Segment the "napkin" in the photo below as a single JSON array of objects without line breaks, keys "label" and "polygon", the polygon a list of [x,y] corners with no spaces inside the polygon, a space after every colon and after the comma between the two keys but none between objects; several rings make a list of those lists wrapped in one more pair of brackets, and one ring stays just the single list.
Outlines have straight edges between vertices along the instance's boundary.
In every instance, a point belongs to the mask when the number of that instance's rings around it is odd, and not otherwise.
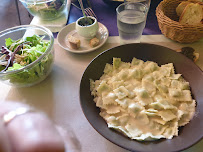
[{"label": "napkin", "polygon": [[58,18],[54,20],[42,20],[37,17],[34,17],[30,24],[33,25],[43,26],[49,29],[54,33],[58,32],[65,26],[67,22],[70,9],[71,1],[69,0],[67,0],[67,11],[66,11]]}]

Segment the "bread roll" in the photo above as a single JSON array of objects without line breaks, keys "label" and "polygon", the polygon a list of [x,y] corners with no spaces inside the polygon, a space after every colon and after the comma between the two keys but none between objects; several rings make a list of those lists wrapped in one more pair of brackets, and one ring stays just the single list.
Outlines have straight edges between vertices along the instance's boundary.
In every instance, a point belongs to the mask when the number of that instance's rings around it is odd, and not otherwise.
[{"label": "bread roll", "polygon": [[191,3],[187,5],[183,11],[179,19],[179,21],[181,24],[185,24],[192,25],[200,24],[202,19],[202,13],[203,15],[202,10],[203,12],[202,7],[202,6],[197,3]]}]

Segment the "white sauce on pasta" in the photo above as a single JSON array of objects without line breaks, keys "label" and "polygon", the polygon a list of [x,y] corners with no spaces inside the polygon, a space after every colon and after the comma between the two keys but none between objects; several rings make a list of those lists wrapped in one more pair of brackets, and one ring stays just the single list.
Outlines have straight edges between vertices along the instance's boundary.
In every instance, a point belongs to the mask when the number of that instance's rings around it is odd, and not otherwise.
[{"label": "white sauce on pasta", "polygon": [[196,103],[194,99],[192,99],[189,83],[184,80],[181,74],[176,74],[172,63],[159,66],[155,62],[147,61],[145,62],[134,57],[131,63],[122,62],[120,58],[113,58],[113,64],[105,64],[104,73],[99,80],[90,80],[90,89],[97,107],[101,108],[100,115],[106,120],[108,127],[113,128],[123,133],[131,139],[142,140],[151,140],[163,138],[172,139],[173,136],[178,136],[178,127],[186,125],[194,116]]}]

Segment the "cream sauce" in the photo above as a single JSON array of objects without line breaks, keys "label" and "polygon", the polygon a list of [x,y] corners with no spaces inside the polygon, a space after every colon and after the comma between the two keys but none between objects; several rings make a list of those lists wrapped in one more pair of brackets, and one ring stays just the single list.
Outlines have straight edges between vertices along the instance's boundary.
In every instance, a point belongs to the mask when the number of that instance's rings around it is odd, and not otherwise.
[{"label": "cream sauce", "polygon": [[174,136],[178,136],[178,126],[182,126],[188,123],[194,115],[195,111],[195,100],[192,99],[189,83],[184,80],[181,74],[175,74],[174,67],[172,63],[159,66],[154,62],[149,61],[145,62],[134,57],[131,63],[122,62],[120,58],[113,58],[113,65],[107,64],[104,70],[104,73],[100,79],[95,81],[91,80],[91,91],[97,106],[101,108],[100,115],[107,121],[108,127],[113,128],[123,133],[131,139],[142,140],[151,140],[163,138],[171,139]]}]

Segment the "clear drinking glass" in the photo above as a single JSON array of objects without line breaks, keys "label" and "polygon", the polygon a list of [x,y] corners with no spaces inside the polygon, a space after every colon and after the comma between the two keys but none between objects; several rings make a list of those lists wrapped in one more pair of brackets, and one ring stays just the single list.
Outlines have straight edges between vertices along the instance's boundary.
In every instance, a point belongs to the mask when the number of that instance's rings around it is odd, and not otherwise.
[{"label": "clear drinking glass", "polygon": [[126,1],[131,2],[139,2],[147,6],[148,10],[149,10],[151,2],[151,0],[124,0],[124,2],[128,2]]},{"label": "clear drinking glass", "polygon": [[123,3],[116,8],[117,16],[117,25],[119,33],[120,41],[121,44],[132,43],[139,43],[141,38],[142,33],[146,23],[148,8],[147,6],[139,2],[127,2]]}]

